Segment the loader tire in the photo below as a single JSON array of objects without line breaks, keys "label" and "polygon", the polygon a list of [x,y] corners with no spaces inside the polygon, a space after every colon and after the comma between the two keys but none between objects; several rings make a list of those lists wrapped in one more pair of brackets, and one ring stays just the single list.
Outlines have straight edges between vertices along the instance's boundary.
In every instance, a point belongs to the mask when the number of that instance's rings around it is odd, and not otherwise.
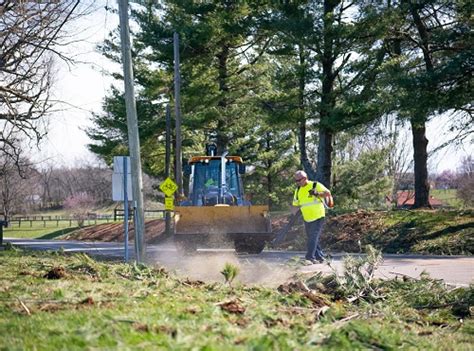
[{"label": "loader tire", "polygon": [[235,239],[234,241],[234,245],[235,251],[239,254],[260,254],[263,250],[265,246],[265,241],[263,240],[251,240],[253,241],[242,239]]}]

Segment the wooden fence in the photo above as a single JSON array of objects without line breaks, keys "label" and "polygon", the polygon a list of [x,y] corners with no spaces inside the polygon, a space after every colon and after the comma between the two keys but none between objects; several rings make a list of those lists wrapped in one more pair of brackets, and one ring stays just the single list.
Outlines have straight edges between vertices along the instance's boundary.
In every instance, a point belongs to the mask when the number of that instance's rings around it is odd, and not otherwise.
[{"label": "wooden fence", "polygon": [[[164,218],[164,216],[165,210],[145,210],[144,212],[145,218]],[[124,213],[124,209],[114,209],[114,216],[113,214],[114,221],[121,220],[123,220],[125,214]],[[134,210],[129,210],[129,219],[133,219],[134,214]]]},{"label": "wooden fence", "polygon": [[[8,221],[8,225],[11,227],[38,227],[38,224],[44,228],[52,226],[68,226],[70,227],[77,224],[78,219],[71,217],[40,215],[35,215],[31,216],[17,216],[11,217]],[[124,217],[124,209],[115,209],[113,214],[106,214],[88,213],[83,222],[87,225],[102,223],[107,223],[117,221],[122,221]],[[164,218],[165,210],[145,210],[145,218]],[[133,212],[132,209],[129,213],[129,219],[133,219]]]},{"label": "wooden fence", "polygon": [[[69,217],[65,218],[60,216],[24,216],[18,217],[14,216],[8,221],[9,227],[38,227],[38,224],[44,228],[54,226],[59,227],[61,223],[61,227],[68,226],[70,227],[77,224],[78,219]],[[88,216],[84,219],[84,223],[88,225],[95,224],[99,222],[103,222],[107,223],[113,221],[113,215],[103,215],[101,216]]]}]

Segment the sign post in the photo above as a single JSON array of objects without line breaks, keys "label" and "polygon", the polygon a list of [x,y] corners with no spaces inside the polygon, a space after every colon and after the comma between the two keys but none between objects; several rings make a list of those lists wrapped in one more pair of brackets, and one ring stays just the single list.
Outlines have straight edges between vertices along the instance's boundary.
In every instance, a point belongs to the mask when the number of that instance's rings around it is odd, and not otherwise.
[{"label": "sign post", "polygon": [[125,262],[128,262],[129,258],[128,241],[129,243],[129,228],[128,224],[129,214],[128,212],[129,208],[128,203],[127,180],[127,170],[128,172],[127,163],[128,160],[125,156],[123,159],[123,168],[124,174],[123,178],[124,200],[123,198],[124,208],[124,240]]},{"label": "sign post", "polygon": [[129,237],[129,201],[133,201],[133,198],[131,188],[131,177],[130,156],[116,156],[114,159],[114,172],[112,176],[112,193],[114,201],[123,201],[124,211],[124,238],[125,262],[129,262],[129,251],[128,247]]}]

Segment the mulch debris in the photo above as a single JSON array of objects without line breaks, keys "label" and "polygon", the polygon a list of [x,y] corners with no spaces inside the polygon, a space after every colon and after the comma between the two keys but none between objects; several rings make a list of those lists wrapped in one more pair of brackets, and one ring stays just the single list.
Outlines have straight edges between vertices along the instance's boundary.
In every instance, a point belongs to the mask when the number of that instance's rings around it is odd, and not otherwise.
[{"label": "mulch debris", "polygon": [[59,279],[63,278],[67,276],[65,269],[63,267],[59,266],[60,267],[55,267],[53,268],[44,275],[43,277],[47,279]]},{"label": "mulch debris", "polygon": [[234,299],[229,301],[220,303],[218,304],[222,310],[224,310],[231,313],[242,314],[246,311],[246,309],[241,303],[239,299]]}]

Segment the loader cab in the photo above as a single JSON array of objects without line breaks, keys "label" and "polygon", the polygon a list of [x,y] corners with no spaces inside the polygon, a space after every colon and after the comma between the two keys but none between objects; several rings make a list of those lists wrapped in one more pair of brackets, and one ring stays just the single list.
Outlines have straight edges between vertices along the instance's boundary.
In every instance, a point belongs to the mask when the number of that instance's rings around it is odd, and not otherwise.
[{"label": "loader cab", "polygon": [[[244,199],[244,194],[241,176],[245,171],[245,168],[240,157],[236,156],[228,156],[224,157],[218,156],[199,156],[197,157],[192,157],[187,168],[190,176],[188,201],[181,205],[196,206],[214,206],[218,205],[227,206],[238,206],[251,205],[248,201]],[[225,169],[225,178],[222,174]],[[221,165],[223,161],[226,165]]]}]

